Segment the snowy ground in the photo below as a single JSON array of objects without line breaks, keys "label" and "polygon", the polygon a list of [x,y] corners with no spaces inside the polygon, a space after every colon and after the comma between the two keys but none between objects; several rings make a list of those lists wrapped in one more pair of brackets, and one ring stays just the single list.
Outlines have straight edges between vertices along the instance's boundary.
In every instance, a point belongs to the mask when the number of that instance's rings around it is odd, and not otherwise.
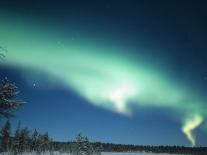
[{"label": "snowy ground", "polygon": [[[25,152],[17,155],[71,155],[68,153],[64,153],[60,152],[62,153],[58,152],[47,152],[43,153],[29,152]],[[0,155],[14,155],[11,153],[6,152],[4,153],[0,153]]]},{"label": "snowy ground", "polygon": [[146,153],[132,152],[127,153],[113,152],[114,153],[110,152],[103,152],[102,155],[177,155],[179,154],[175,154],[161,153]]},{"label": "snowy ground", "polygon": [[[112,152],[103,152],[102,155],[177,155],[179,154],[175,154],[159,153],[144,153],[132,152],[134,153],[130,152],[128,153]],[[52,152],[49,152],[37,154],[36,152],[26,152],[19,155],[71,155],[68,153]],[[11,155],[13,154],[7,153],[0,153],[0,155]]]}]

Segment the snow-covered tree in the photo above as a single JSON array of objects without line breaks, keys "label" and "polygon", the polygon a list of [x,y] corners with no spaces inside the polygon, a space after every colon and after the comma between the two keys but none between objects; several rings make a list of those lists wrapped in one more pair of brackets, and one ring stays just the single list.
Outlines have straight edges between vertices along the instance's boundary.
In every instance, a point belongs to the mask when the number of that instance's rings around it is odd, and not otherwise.
[{"label": "snow-covered tree", "polygon": [[21,144],[20,143],[20,122],[19,120],[18,125],[14,136],[13,145],[12,149],[15,154],[19,153],[20,152],[20,148]]},{"label": "snow-covered tree", "polygon": [[5,78],[5,79],[0,81],[0,116],[3,117],[7,117],[7,118],[13,115],[13,112],[17,110],[22,104],[23,103],[15,100],[13,100],[13,96],[14,97],[19,94],[18,88],[14,85],[16,84],[13,84],[7,80],[7,78]]},{"label": "snow-covered tree", "polygon": [[30,132],[29,132],[28,128],[24,128],[20,130],[19,137],[19,152],[29,151],[30,136],[29,135]]},{"label": "snow-covered tree", "polygon": [[39,148],[38,143],[38,135],[39,135],[36,129],[33,131],[31,138],[30,147],[31,152],[32,151],[37,151],[38,146]]},{"label": "snow-covered tree", "polygon": [[1,135],[1,150],[4,151],[8,151],[10,149],[11,145],[11,125],[9,120],[8,119],[2,128],[0,133]]},{"label": "snow-covered tree", "polygon": [[45,133],[41,135],[39,135],[39,148],[41,152],[44,152],[50,150],[50,146],[51,142],[47,131],[46,133]]},{"label": "snow-covered tree", "polygon": [[102,145],[100,144],[96,146],[95,146],[93,150],[93,154],[100,155],[102,154],[100,153],[104,150]]},{"label": "snow-covered tree", "polygon": [[92,146],[89,141],[87,137],[82,135],[82,133],[79,133],[76,138],[76,147],[75,154],[80,155],[91,155],[93,153],[93,149]]},{"label": "snow-covered tree", "polygon": [[[0,117],[8,117],[12,116],[12,113],[18,109],[22,104],[22,102],[17,102],[19,101],[13,100],[14,95],[15,96],[18,95],[19,92],[18,89],[15,84],[10,83],[6,77],[5,79],[0,81]],[[5,52],[6,54],[7,50],[1,46],[0,47],[0,60],[2,60],[5,56]]]}]

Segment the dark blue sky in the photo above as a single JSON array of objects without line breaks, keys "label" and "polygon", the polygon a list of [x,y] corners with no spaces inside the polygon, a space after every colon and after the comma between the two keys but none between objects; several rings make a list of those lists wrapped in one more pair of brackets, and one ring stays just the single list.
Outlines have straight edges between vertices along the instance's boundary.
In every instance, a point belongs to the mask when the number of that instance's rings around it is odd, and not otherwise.
[{"label": "dark blue sky", "polygon": [[[207,20],[206,1],[138,1],[127,0],[79,1],[55,1],[0,1],[0,9],[2,14],[15,16],[19,19],[26,20],[30,23],[38,23],[43,27],[50,25],[48,29],[52,29],[58,36],[67,37],[69,26],[75,39],[79,39],[86,36],[90,38],[94,38],[100,42],[106,43],[112,46],[130,50],[137,49],[146,49],[143,55],[153,60],[154,64],[158,64],[168,68],[168,75],[178,75],[171,78],[180,81],[186,85],[190,83],[191,88],[195,89],[199,96],[205,97],[207,92]],[[80,131],[89,136],[89,138],[95,141],[100,141],[118,143],[142,144],[151,145],[190,145],[180,129],[181,123],[176,120],[169,117],[170,109],[154,108],[134,108],[135,114],[133,117],[128,117],[94,106],[71,89],[66,88],[62,84],[44,88],[38,88],[42,80],[41,78],[36,80],[33,77],[29,83],[25,81],[23,71],[26,71],[20,67],[11,67],[3,65],[0,68],[0,78],[7,77],[18,86],[21,92],[19,98],[27,102],[12,120],[15,128],[18,120],[21,120],[22,126],[26,126],[30,128],[37,128],[40,132],[48,131],[52,138],[56,140],[72,140],[75,136]],[[198,145],[207,146],[207,134],[202,129],[198,129],[197,134]],[[133,52],[135,58],[139,53]],[[35,83],[36,87],[30,87]],[[29,74],[34,71],[30,70]]]}]

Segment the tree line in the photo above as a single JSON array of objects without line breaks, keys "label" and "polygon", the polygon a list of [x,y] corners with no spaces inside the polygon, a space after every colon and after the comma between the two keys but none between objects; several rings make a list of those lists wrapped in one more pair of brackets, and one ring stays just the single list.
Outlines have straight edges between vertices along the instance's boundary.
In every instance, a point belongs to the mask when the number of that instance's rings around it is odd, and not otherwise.
[{"label": "tree line", "polygon": [[96,142],[92,145],[102,145],[104,152],[147,152],[152,153],[150,152],[157,153],[162,153],[179,154],[185,154],[202,155],[206,155],[207,153],[207,147],[194,147],[176,146],[159,146],[141,145],[123,144],[104,143],[98,142]]},{"label": "tree line", "polygon": [[[159,146],[141,145],[123,144],[104,143],[100,142],[91,142],[91,144],[93,148],[98,148],[96,149],[100,151],[98,152],[141,152],[156,153],[160,153],[179,154],[185,154],[202,155],[206,155],[207,153],[207,147],[194,147],[176,146]],[[72,149],[76,142],[53,142],[55,147],[55,150],[59,151],[68,152]]]},{"label": "tree line", "polygon": [[25,152],[35,152],[40,153],[49,152],[53,153],[55,151],[62,152],[66,152],[75,155],[99,155],[103,152],[146,152],[161,153],[184,154],[191,154],[206,155],[207,151],[207,147],[195,147],[173,146],[152,146],[136,145],[116,144],[110,143],[94,142],[90,142],[87,136],[83,136],[80,132],[76,137],[74,141],[62,142],[53,141],[49,136],[48,132],[42,133],[44,134],[39,133],[36,129],[30,130],[27,128],[21,128],[19,122],[16,131],[12,134],[11,130],[11,125],[9,120],[7,120],[0,130],[0,152],[9,152],[13,154],[19,154]]},{"label": "tree line", "polygon": [[74,155],[100,155],[103,150],[102,149],[102,145],[92,145],[88,138],[81,133],[78,134],[76,138],[73,142],[60,142],[62,143],[54,142],[49,136],[48,132],[43,133],[43,134],[39,133],[36,129],[32,130],[30,130],[27,128],[21,128],[19,123],[17,128],[14,134],[12,134],[11,124],[9,120],[7,120],[0,130],[0,152],[8,152],[15,155],[16,154],[20,154],[24,152],[31,152],[42,153],[49,152],[53,153],[54,151],[63,152],[67,152]]},{"label": "tree line", "polygon": [[44,152],[51,149],[51,144],[50,146],[51,140],[47,132],[43,134],[38,133],[36,129],[32,131],[27,128],[20,128],[20,122],[15,132],[13,136],[12,137],[11,129],[11,125],[9,120],[7,120],[3,126],[0,132],[1,139],[0,140],[0,151],[3,152],[12,152],[15,154],[25,152],[37,151],[38,152]]}]

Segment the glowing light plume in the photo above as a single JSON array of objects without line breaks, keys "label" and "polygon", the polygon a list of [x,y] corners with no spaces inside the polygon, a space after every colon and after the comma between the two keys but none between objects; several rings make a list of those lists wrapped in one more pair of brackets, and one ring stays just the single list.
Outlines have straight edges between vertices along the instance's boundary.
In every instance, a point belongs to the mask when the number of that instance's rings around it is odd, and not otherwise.
[{"label": "glowing light plume", "polygon": [[203,118],[199,115],[196,115],[194,116],[190,119],[188,119],[186,120],[182,129],[182,130],[187,137],[188,139],[191,143],[193,147],[196,145],[196,141],[194,136],[192,132],[203,122]]},{"label": "glowing light plume", "polygon": [[[98,107],[102,107],[122,114],[129,115],[133,114],[130,104],[137,106],[149,106],[170,108],[180,113],[183,117],[191,112],[199,114],[185,122],[182,130],[191,142],[194,147],[195,143],[195,140],[191,132],[196,129],[206,117],[207,113],[205,109],[207,108],[204,103],[205,99],[199,97],[191,90],[179,85],[177,81],[173,81],[162,69],[158,67],[150,66],[149,60],[143,58],[141,54],[136,57],[132,56],[126,52],[119,49],[115,49],[110,46],[94,44],[94,40],[80,40],[76,42],[66,38],[60,43],[48,34],[41,31],[41,29],[33,29],[27,26],[9,21],[1,19],[0,30],[0,36],[1,44],[9,49],[8,50],[7,57],[4,62],[5,65],[10,65],[42,71],[61,80],[68,87],[73,90],[79,95]],[[29,79],[31,75],[28,75],[25,71],[24,77]],[[53,83],[58,84],[56,79],[54,77]],[[34,77],[39,75],[33,74]]]},{"label": "glowing light plume", "polygon": [[135,91],[133,87],[128,85],[123,85],[125,86],[122,86],[116,90],[109,93],[109,96],[108,93],[106,97],[113,103],[115,107],[118,112],[126,114],[131,115],[129,111],[127,111],[127,106],[126,108],[127,104],[126,106],[127,102],[127,99],[129,99],[131,95],[133,98],[134,92]]}]

